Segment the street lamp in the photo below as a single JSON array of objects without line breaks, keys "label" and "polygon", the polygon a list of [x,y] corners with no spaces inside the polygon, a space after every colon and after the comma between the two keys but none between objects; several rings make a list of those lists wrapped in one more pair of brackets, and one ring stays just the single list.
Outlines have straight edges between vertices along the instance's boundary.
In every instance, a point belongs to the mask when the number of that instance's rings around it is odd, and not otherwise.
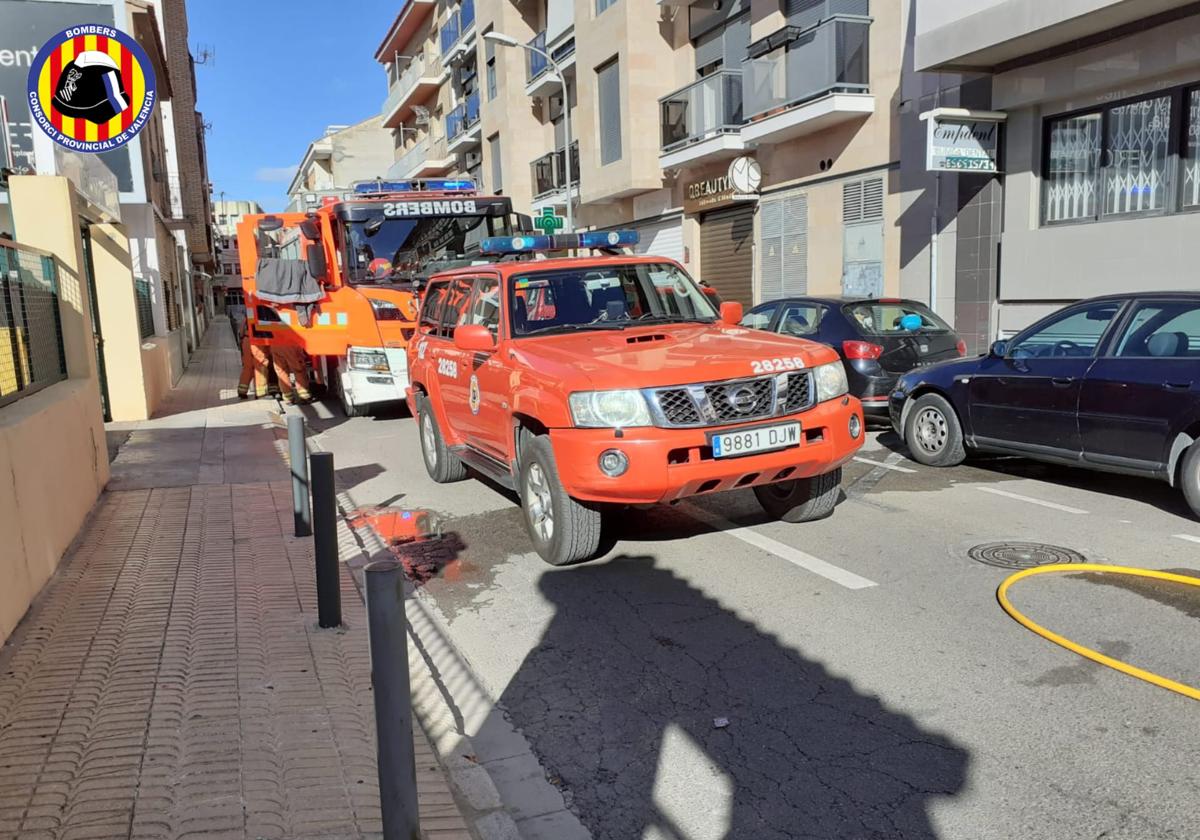
[{"label": "street lamp", "polygon": [[569,94],[566,77],[553,57],[546,51],[522,42],[511,36],[495,31],[484,34],[484,39],[500,46],[522,48],[544,58],[558,77],[562,87],[564,125],[565,137],[564,168],[566,195],[566,223],[569,230],[574,233],[572,193],[571,195],[572,179],[571,153],[572,139],[569,113],[570,109]]}]

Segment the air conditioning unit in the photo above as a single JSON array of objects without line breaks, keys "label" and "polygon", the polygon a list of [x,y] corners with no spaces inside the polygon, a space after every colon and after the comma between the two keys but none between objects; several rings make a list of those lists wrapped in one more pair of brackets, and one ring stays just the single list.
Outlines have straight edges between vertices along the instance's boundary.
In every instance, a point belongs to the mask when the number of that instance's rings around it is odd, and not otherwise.
[{"label": "air conditioning unit", "polygon": [[476,149],[465,153],[464,160],[464,169],[469,170],[482,165],[482,154],[480,150]]}]

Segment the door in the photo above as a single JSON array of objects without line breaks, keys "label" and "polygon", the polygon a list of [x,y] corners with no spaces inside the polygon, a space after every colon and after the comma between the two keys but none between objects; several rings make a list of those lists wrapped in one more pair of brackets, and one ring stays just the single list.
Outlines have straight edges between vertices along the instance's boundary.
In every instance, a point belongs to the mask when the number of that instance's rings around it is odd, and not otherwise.
[{"label": "door", "polygon": [[740,302],[745,306],[751,306],[753,295],[753,205],[708,213],[703,216],[701,226],[701,254],[700,271],[701,279],[717,291],[722,300]]},{"label": "door", "polygon": [[1121,301],[1099,301],[1072,307],[1046,319],[1014,339],[1004,358],[987,358],[969,384],[970,415],[973,435],[979,443],[1009,444],[1013,448],[1039,454],[1079,458],[1082,452],[1077,413],[1082,383],[1106,334],[1124,305]]},{"label": "door", "polygon": [[1166,467],[1174,440],[1184,424],[1195,418],[1200,400],[1200,299],[1163,299],[1139,301],[1121,330],[1088,373],[1083,384],[1080,407],[1080,425],[1085,458],[1096,463],[1157,472]]},{"label": "door", "polygon": [[97,365],[98,380],[102,406],[102,415],[105,422],[110,422],[112,418],[104,349],[104,342],[100,314],[91,239],[89,225],[83,224],[80,228],[84,268],[90,301],[90,314]]},{"label": "door", "polygon": [[[507,408],[508,371],[499,351],[464,353],[463,358],[468,378],[468,414],[463,416],[470,444],[493,457],[507,464],[508,434],[512,431]],[[501,323],[500,279],[494,275],[475,278],[472,298],[466,315],[462,323],[487,326],[494,339],[499,339]]]},{"label": "door", "polygon": [[454,278],[448,284],[434,333],[430,335],[426,351],[432,358],[432,372],[436,377],[449,430],[455,440],[463,440],[466,435],[470,413],[468,403],[470,374],[465,353],[454,346],[453,339],[455,329],[464,317],[472,289],[471,279]]}]

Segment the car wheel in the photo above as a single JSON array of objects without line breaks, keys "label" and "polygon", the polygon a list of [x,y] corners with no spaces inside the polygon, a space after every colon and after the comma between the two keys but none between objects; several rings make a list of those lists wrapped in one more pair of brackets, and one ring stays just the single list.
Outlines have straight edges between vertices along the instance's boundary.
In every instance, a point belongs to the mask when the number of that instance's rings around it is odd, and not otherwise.
[{"label": "car wheel", "polygon": [[462,480],[466,477],[466,468],[462,461],[449,450],[444,441],[432,409],[427,400],[423,399],[420,404],[418,418],[422,452],[428,475],[437,483],[450,483]]},{"label": "car wheel", "polygon": [[602,517],[599,510],[582,504],[569,496],[560,481],[550,441],[543,435],[527,441],[522,450],[520,460],[519,491],[528,532],[539,555],[550,565],[561,566],[594,557],[599,547]]},{"label": "car wheel", "polygon": [[920,463],[931,466],[945,467],[958,465],[965,460],[966,454],[961,424],[955,410],[947,400],[938,394],[925,394],[916,400],[909,412],[905,427],[905,440],[912,458]]},{"label": "car wheel", "polygon": [[825,518],[831,514],[839,498],[842,471],[840,467],[831,472],[814,477],[758,486],[753,489],[760,504],[767,513],[777,519],[791,523],[803,523]]},{"label": "car wheel", "polygon": [[1180,484],[1187,502],[1196,516],[1200,518],[1200,442],[1195,442],[1189,449],[1183,457],[1180,469]]}]

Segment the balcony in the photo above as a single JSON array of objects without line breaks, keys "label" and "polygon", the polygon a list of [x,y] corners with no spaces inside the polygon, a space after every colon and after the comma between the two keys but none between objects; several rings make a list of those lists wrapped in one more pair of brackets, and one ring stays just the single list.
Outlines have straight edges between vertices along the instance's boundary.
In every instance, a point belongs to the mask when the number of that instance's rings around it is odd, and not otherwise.
[{"label": "balcony", "polygon": [[390,88],[389,94],[381,110],[384,117],[383,125],[388,128],[395,128],[406,120],[412,111],[412,105],[422,102],[434,93],[445,80],[446,74],[438,55],[422,54],[413,58],[406,68],[398,73],[389,73]]},{"label": "balcony", "polygon": [[[543,208],[565,204],[567,195],[566,186],[566,150],[561,148],[531,162],[531,177],[533,185],[533,197],[532,208],[535,213],[540,212]],[[571,179],[571,195],[573,199],[578,200],[580,169],[578,142],[573,142],[570,147]]]},{"label": "balcony", "polygon": [[[531,96],[546,96],[561,92],[561,80],[545,57],[529,51],[525,51],[527,60],[527,76],[526,95]],[[573,37],[568,37],[548,52],[565,74],[574,65],[575,59],[575,42]],[[542,31],[527,43],[536,49],[547,50],[546,32]]]},{"label": "balcony", "polygon": [[732,156],[747,148],[740,135],[743,122],[743,79],[741,70],[722,70],[694,82],[660,99],[661,129],[661,144],[660,163],[665,168],[674,168]]},{"label": "balcony", "polygon": [[387,177],[394,179],[410,179],[443,175],[455,165],[455,156],[448,150],[446,137],[432,138],[427,135],[421,139],[396,160],[387,172]]},{"label": "balcony", "polygon": [[744,107],[748,120],[740,135],[745,143],[775,143],[820,131],[847,121],[863,119],[875,111],[874,97],[869,93],[868,53],[870,18],[837,16],[805,30],[788,27],[751,45],[745,72]]},{"label": "balcony", "polygon": [[439,36],[442,55],[445,61],[452,61],[467,53],[474,42],[475,28],[475,15],[474,0],[464,0],[442,26]]},{"label": "balcony", "polygon": [[461,103],[446,116],[446,135],[448,139],[448,148],[451,153],[479,144],[481,131],[479,124],[480,116],[480,104],[478,90],[468,95],[467,99]]}]

